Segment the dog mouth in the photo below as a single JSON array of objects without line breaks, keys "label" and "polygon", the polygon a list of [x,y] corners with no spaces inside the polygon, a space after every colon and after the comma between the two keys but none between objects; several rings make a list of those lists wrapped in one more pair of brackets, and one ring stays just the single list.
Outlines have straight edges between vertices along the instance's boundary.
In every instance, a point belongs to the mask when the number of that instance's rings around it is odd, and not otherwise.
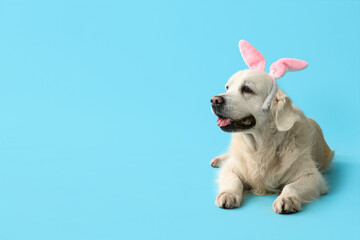
[{"label": "dog mouth", "polygon": [[256,120],[253,115],[249,115],[240,119],[236,120],[216,114],[218,117],[217,122],[217,126],[219,126],[223,131],[228,132],[235,132],[252,128],[253,127],[256,125]]},{"label": "dog mouth", "polygon": [[219,116],[217,120],[217,126],[222,127],[224,127],[230,124],[231,124],[232,120],[229,118],[221,117]]}]

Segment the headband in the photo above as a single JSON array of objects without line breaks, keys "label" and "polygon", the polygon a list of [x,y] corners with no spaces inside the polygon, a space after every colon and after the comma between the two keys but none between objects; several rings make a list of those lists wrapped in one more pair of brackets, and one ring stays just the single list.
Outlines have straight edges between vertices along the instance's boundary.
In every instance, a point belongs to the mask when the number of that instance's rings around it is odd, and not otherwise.
[{"label": "headband", "polygon": [[[288,58],[282,58],[271,64],[269,76],[270,75],[272,79],[272,87],[270,91],[263,104],[262,109],[264,111],[268,110],[271,104],[271,102],[275,95],[278,89],[276,80],[284,76],[286,72],[297,71],[301,70],[307,67],[308,63],[304,61],[296,59]],[[263,55],[254,47],[251,44],[244,40],[240,40],[239,45],[240,52],[244,60],[248,67],[252,70],[261,71],[265,71],[265,59]]]}]

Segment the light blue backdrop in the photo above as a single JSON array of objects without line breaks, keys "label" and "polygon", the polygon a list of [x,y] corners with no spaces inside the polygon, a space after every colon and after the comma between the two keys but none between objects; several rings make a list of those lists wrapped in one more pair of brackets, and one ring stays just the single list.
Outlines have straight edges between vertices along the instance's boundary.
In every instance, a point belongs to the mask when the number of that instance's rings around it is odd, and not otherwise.
[{"label": "light blue backdrop", "polygon": [[[52,240],[135,239],[359,239],[360,207],[359,123],[360,85],[360,1],[275,1],[259,2],[131,1],[8,1],[0,3],[0,239]],[[268,68],[272,62],[282,57],[292,57],[307,60],[310,66],[304,71],[288,74],[279,81],[280,86],[307,115],[317,120],[322,127],[328,143],[336,152],[335,163],[327,177],[330,188],[329,194],[304,208],[303,212],[293,215],[277,215],[271,210],[275,196],[249,196],[237,210],[223,210],[215,206],[216,188],[215,179],[217,170],[211,168],[209,162],[211,158],[225,151],[231,137],[216,127],[216,118],[210,111],[210,97],[224,91],[225,82],[233,73],[246,67],[240,56],[237,43],[241,39],[248,40],[265,55]]]}]

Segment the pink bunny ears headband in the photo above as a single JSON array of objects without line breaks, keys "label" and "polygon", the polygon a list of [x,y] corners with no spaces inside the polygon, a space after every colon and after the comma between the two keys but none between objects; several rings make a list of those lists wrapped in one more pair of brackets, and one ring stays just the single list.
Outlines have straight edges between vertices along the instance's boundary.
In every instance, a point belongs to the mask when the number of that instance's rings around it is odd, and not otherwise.
[{"label": "pink bunny ears headband", "polygon": [[[288,58],[282,58],[274,62],[270,67],[270,74],[273,80],[273,85],[271,90],[269,94],[265,100],[261,109],[265,110],[269,109],[272,99],[275,95],[277,91],[277,84],[276,80],[284,76],[286,72],[297,71],[301,70],[307,67],[308,63],[304,61],[296,59]],[[239,47],[242,57],[247,65],[251,70],[261,71],[265,71],[265,59],[263,55],[255,48],[251,44],[244,40],[240,40]]]}]

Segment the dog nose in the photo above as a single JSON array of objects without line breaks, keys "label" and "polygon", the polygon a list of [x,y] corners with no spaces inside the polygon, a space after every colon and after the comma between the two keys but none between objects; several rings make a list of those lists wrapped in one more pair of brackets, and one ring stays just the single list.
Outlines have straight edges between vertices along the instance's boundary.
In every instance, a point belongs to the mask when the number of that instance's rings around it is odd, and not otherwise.
[{"label": "dog nose", "polygon": [[215,96],[211,98],[211,103],[213,104],[217,104],[218,105],[223,103],[224,101],[224,99],[220,96]]}]

